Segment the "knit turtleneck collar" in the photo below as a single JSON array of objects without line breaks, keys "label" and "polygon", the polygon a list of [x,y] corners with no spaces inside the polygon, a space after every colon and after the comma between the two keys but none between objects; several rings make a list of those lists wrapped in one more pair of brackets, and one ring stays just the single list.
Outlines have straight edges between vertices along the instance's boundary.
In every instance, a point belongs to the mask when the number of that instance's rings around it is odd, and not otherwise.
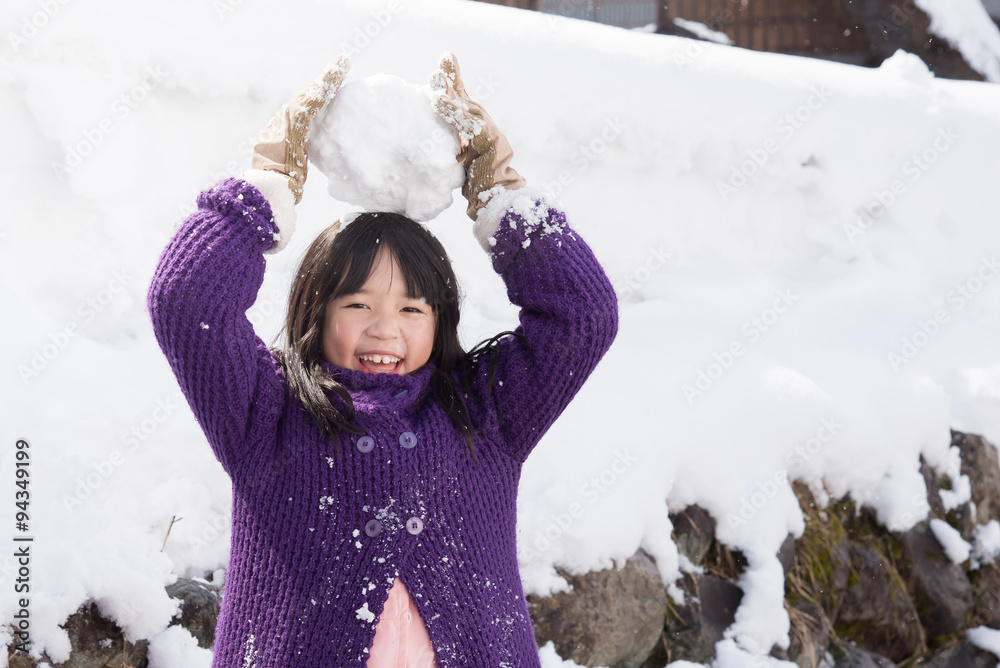
[{"label": "knit turtleneck collar", "polygon": [[356,401],[364,395],[370,400],[378,402],[391,401],[401,410],[419,401],[424,394],[430,391],[430,383],[435,370],[434,364],[429,361],[419,369],[407,375],[370,373],[360,370],[345,369],[322,360],[321,367],[348,390]]}]

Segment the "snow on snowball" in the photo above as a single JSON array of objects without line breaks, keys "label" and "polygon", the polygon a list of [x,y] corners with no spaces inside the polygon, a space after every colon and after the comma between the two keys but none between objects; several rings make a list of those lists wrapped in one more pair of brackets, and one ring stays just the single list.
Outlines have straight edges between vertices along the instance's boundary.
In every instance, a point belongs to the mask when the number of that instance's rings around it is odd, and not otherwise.
[{"label": "snow on snowball", "polygon": [[328,192],[336,199],[362,208],[367,211],[389,211],[402,214],[420,222],[432,219],[452,205],[454,189],[462,186],[465,179],[465,169],[455,158],[461,148],[455,131],[434,112],[431,101],[434,94],[429,87],[411,84],[394,75],[380,74],[344,84],[332,100],[317,116],[312,125],[308,142],[309,159],[329,180]]}]

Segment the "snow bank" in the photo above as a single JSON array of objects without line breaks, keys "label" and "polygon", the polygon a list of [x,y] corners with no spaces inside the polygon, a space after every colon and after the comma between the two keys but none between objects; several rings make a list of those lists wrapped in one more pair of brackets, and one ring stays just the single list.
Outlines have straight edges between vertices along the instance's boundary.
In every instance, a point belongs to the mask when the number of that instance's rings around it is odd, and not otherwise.
[{"label": "snow bank", "polygon": [[409,84],[397,76],[383,74],[345,83],[331,102],[317,116],[311,128],[308,148],[310,160],[328,179],[329,192],[336,199],[358,206],[367,211],[389,211],[402,214],[418,221],[433,219],[452,204],[453,191],[465,182],[465,169],[455,158],[460,148],[456,132],[433,112],[430,87]]}]

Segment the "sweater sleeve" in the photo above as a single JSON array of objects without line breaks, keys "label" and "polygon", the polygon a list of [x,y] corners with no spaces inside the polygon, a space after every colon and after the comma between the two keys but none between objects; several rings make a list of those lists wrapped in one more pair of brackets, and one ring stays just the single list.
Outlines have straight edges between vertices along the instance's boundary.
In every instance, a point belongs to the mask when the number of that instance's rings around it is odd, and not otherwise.
[{"label": "sweater sleeve", "polygon": [[245,313],[255,300],[263,279],[265,264],[263,254],[279,237],[269,203],[254,186],[242,180],[229,178],[198,195],[198,209],[181,224],[161,256],[146,297],[155,336],[218,460],[229,474],[277,424],[283,405],[285,392],[278,365],[264,342],[256,335]]},{"label": "sweater sleeve", "polygon": [[587,243],[567,225],[565,213],[544,198],[513,191],[494,198],[479,216],[474,229],[494,267],[504,280],[510,302],[520,307],[519,324],[514,331],[522,337],[508,335],[499,340],[499,365],[492,388],[485,387],[488,364],[481,365],[477,380],[481,394],[488,389],[496,403],[500,434],[509,455],[522,463],[579,390],[613,342],[618,329],[618,305],[612,285]]}]

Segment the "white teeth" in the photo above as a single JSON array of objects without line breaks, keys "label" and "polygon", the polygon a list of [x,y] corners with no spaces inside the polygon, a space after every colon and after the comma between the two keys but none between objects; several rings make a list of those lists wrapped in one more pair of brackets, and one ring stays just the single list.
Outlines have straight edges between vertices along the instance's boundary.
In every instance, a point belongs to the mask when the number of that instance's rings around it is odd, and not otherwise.
[{"label": "white teeth", "polygon": [[396,363],[400,361],[400,358],[393,357],[386,355],[380,355],[377,354],[373,355],[361,355],[360,358],[366,360],[371,361],[377,364]]}]

